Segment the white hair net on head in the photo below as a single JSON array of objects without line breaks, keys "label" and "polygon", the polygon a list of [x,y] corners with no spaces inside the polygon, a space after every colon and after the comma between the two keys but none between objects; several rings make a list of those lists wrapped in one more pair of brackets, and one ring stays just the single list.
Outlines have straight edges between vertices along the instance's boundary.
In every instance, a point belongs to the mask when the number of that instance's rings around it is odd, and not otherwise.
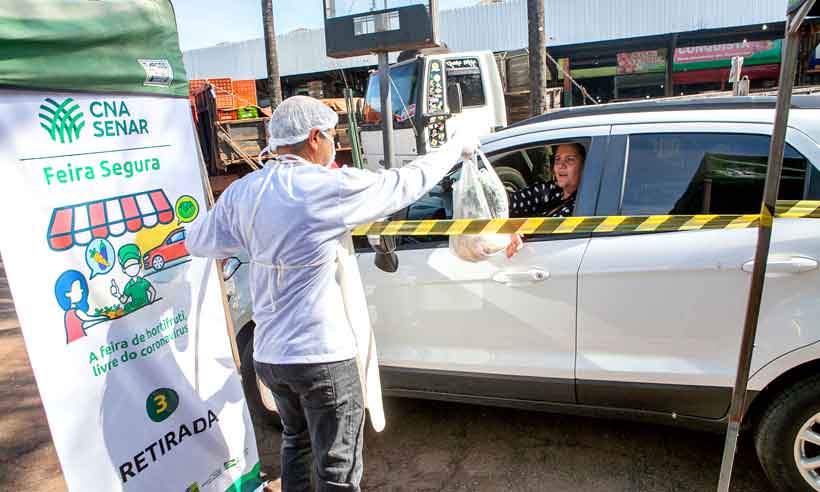
[{"label": "white hair net on head", "polygon": [[311,130],[315,128],[324,131],[334,129],[338,122],[338,115],[329,107],[315,98],[304,96],[294,96],[285,100],[277,107],[269,121],[268,128],[269,137],[268,144],[270,149],[274,150],[279,147],[293,145],[305,141],[308,137]]}]

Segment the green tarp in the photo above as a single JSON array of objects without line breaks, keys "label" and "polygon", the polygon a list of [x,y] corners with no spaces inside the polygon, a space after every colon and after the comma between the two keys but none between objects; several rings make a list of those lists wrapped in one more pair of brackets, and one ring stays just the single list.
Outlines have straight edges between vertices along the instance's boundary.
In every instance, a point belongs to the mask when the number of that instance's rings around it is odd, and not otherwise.
[{"label": "green tarp", "polygon": [[0,0],[0,86],[36,89],[57,89],[108,92],[141,93],[180,96],[188,96],[188,85],[178,41],[175,16],[169,0]]}]

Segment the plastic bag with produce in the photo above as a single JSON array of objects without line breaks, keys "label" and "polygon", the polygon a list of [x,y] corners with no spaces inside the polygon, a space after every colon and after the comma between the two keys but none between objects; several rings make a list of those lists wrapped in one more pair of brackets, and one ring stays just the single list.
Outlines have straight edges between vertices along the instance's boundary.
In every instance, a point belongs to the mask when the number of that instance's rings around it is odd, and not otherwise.
[{"label": "plastic bag with produce", "polygon": [[[454,187],[453,196],[454,219],[493,219],[509,217],[509,208],[506,189],[483,153],[477,151],[472,159],[464,159],[460,176]],[[510,235],[504,234],[464,234],[466,235],[450,236],[449,245],[450,251],[460,259],[472,262],[482,261],[506,249],[511,240]],[[476,159],[482,160],[483,168],[479,169]]]}]

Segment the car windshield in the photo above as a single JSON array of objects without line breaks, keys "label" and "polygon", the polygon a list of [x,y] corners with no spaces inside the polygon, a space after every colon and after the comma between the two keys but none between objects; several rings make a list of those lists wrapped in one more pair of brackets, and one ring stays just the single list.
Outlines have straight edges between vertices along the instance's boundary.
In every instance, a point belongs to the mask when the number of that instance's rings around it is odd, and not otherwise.
[{"label": "car windshield", "polygon": [[[392,87],[391,94],[392,111],[395,122],[401,122],[412,118],[416,111],[416,88],[418,60],[390,67],[390,75]],[[373,73],[370,77],[365,98],[364,124],[380,124],[382,116],[378,73]]]}]

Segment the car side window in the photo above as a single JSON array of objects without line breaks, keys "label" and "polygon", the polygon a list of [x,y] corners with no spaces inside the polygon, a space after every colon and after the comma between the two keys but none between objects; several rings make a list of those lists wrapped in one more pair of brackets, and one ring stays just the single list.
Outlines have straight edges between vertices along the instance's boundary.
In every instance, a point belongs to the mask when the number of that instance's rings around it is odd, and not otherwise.
[{"label": "car side window", "polygon": [[[759,212],[765,180],[770,137],[760,135],[701,133],[630,134],[628,144],[628,157],[620,210],[621,215],[655,215],[726,214],[751,214]],[[800,200],[809,190],[809,171],[816,172],[811,164],[791,146],[787,145],[784,156],[784,165],[779,194],[780,200]]]},{"label": "car side window", "polygon": [[168,243],[168,244],[172,244],[176,242],[180,241],[185,238],[184,231],[181,231],[174,234],[169,238]]},{"label": "car side window", "polygon": [[[505,150],[488,155],[488,159],[504,185],[508,193],[512,193],[527,189],[533,185],[550,183],[553,178],[552,167],[553,154],[558,145],[572,143],[581,145],[586,149],[590,149],[591,138],[580,138],[578,139],[544,142],[529,146]],[[408,208],[407,220],[449,219],[453,218],[453,185],[458,181],[460,170],[456,169],[447,176],[429,192]],[[403,236],[399,242],[399,246],[412,247],[429,247],[436,243],[446,243],[448,238],[441,235],[431,235],[427,236]]]}]

